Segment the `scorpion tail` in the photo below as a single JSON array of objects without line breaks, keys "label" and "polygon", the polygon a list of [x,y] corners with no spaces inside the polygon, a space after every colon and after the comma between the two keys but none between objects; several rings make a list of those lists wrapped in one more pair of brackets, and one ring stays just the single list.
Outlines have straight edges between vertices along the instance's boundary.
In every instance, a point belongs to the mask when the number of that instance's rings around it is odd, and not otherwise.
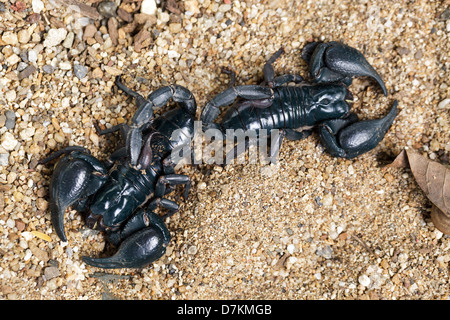
[{"label": "scorpion tail", "polygon": [[122,242],[116,254],[110,257],[104,258],[93,258],[84,256],[82,259],[85,263],[91,266],[105,269],[128,268],[142,268],[159,259],[165,253],[167,245],[171,239],[167,239],[163,232],[159,228],[153,227],[148,227],[138,231],[127,238]]},{"label": "scorpion tail", "polygon": [[305,46],[302,55],[303,59],[308,62],[311,75],[316,82],[332,82],[341,81],[348,85],[351,83],[353,77],[358,77],[367,76],[373,78],[379,85],[386,96],[387,94],[387,89],[381,77],[365,58],[361,52],[354,48],[338,42],[322,43],[314,42]]}]

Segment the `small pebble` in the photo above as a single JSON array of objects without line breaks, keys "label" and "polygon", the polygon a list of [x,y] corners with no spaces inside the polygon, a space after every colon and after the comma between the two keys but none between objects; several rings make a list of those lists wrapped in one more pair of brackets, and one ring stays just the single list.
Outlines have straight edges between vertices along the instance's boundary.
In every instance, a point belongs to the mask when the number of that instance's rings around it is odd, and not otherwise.
[{"label": "small pebble", "polygon": [[28,43],[30,41],[31,35],[28,29],[22,29],[17,33],[18,41],[19,42],[23,44]]},{"label": "small pebble", "polygon": [[34,50],[29,50],[28,53],[28,61],[32,63],[38,62],[37,61],[38,57],[38,53]]},{"label": "small pebble", "polygon": [[7,31],[3,33],[2,38],[3,42],[5,42],[5,44],[14,46],[15,45],[18,43],[18,37],[16,33],[9,31]]},{"label": "small pebble", "polygon": [[17,65],[17,69],[16,70],[20,72],[24,70],[28,65],[26,62],[21,62]]},{"label": "small pebble", "polygon": [[21,59],[17,54],[13,54],[7,58],[6,61],[9,65],[13,65],[21,61]]},{"label": "small pebble", "polygon": [[46,267],[44,270],[44,275],[47,281],[48,280],[49,280],[59,276],[60,274],[60,273],[57,267],[52,266],[50,267]]},{"label": "small pebble", "polygon": [[43,44],[45,48],[46,47],[51,48],[56,46],[62,42],[66,37],[67,33],[66,29],[62,28],[54,29],[54,28],[49,30],[47,34]]},{"label": "small pebble", "polygon": [[21,80],[25,78],[26,78],[31,75],[37,71],[36,67],[32,65],[30,65],[25,68],[25,69],[20,72],[19,71],[18,79]]},{"label": "small pebble", "polygon": [[22,140],[27,140],[32,138],[35,132],[35,128],[33,127],[28,127],[20,131],[19,135]]},{"label": "small pebble", "polygon": [[89,38],[92,38],[97,31],[96,25],[90,24],[88,25],[87,25],[84,31],[83,36],[83,40],[85,40]]},{"label": "small pebble", "polygon": [[321,256],[326,259],[331,259],[333,255],[333,252],[330,246],[328,245],[327,245],[323,248],[319,248],[316,252],[317,255]]},{"label": "small pebble", "polygon": [[145,14],[152,15],[156,14],[157,9],[156,2],[155,0],[143,0],[141,4],[141,13]]},{"label": "small pebble", "polygon": [[51,65],[44,65],[42,68],[43,71],[48,74],[52,74],[54,71],[54,67]]},{"label": "small pebble", "polygon": [[196,246],[193,245],[189,247],[187,251],[187,253],[191,255],[195,255],[196,254],[198,250]]},{"label": "small pebble", "polygon": [[0,166],[8,166],[9,164],[9,153],[0,153]]},{"label": "small pebble", "polygon": [[358,282],[365,287],[368,287],[369,286],[371,282],[370,278],[366,275],[361,275],[360,277],[359,275]]},{"label": "small pebble", "polygon": [[74,66],[74,73],[77,78],[82,79],[85,77],[88,71],[88,68],[82,65],[77,65],[79,64],[75,65]]},{"label": "small pebble", "polygon": [[72,68],[72,66],[70,62],[68,61],[61,61],[58,66],[61,70],[71,70]]},{"label": "small pebble", "polygon": [[73,32],[69,32],[64,40],[62,44],[63,47],[69,49],[72,47],[74,41],[75,35]]},{"label": "small pebble", "polygon": [[446,109],[450,107],[450,98],[447,98],[445,99],[440,102],[439,101],[438,108],[441,109]]},{"label": "small pebble", "polygon": [[39,14],[44,8],[44,3],[40,0],[32,0],[32,9],[34,13],[38,13]]},{"label": "small pebble", "polygon": [[107,18],[110,18],[116,16],[116,11],[118,6],[115,2],[109,1],[104,1],[100,3],[99,3],[97,7],[97,11],[103,16]]}]

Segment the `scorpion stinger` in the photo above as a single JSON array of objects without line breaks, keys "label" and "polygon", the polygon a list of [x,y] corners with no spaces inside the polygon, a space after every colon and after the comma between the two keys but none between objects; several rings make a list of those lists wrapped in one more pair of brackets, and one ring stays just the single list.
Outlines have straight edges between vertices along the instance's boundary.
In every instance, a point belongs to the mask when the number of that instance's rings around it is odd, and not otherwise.
[{"label": "scorpion stinger", "polygon": [[351,84],[353,77],[367,76],[373,78],[380,86],[385,96],[387,96],[387,90],[383,81],[378,73],[358,50],[347,45],[335,41],[326,43],[316,42],[308,43],[302,51],[302,57],[308,64],[311,77],[317,82],[336,82],[340,81],[344,82],[347,86]]}]

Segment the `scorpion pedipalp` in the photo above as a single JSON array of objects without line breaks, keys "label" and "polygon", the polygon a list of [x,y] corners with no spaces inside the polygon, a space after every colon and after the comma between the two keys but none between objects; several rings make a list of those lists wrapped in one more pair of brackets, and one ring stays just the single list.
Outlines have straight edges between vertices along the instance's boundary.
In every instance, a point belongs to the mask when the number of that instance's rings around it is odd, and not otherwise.
[{"label": "scorpion pedipalp", "polygon": [[316,82],[333,82],[342,81],[347,85],[351,84],[353,78],[367,76],[373,78],[379,85],[387,97],[387,89],[381,77],[378,73],[369,63],[360,51],[347,45],[334,41],[326,43],[314,42],[306,45],[302,53],[303,59],[308,63],[311,76]]}]

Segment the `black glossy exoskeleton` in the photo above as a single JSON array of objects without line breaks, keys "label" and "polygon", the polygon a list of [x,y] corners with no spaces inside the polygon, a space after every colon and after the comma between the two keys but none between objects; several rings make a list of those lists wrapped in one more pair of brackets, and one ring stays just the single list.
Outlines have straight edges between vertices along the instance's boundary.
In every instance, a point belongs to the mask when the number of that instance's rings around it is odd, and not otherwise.
[{"label": "black glossy exoskeleton", "polygon": [[[314,127],[318,127],[320,140],[330,154],[337,157],[353,158],[374,148],[380,142],[391,125],[397,113],[397,101],[395,101],[391,110],[383,119],[359,121],[355,114],[349,113],[353,97],[348,88],[355,76],[368,76],[374,78],[387,96],[387,90],[382,79],[359,51],[341,43],[331,42],[329,43],[311,43],[304,48],[302,56],[309,64],[309,70],[314,83],[307,82],[299,75],[286,75],[275,77],[272,64],[282,54],[283,48],[276,52],[267,62],[264,67],[264,85],[252,85],[234,86],[234,74],[229,88],[216,96],[208,102],[202,112],[203,129],[213,128],[218,129],[225,133],[227,129],[257,130],[262,129],[271,130],[278,128],[281,132],[279,144],[284,137],[290,140],[298,140],[310,135]],[[234,104],[225,114],[219,124],[213,122],[220,114],[220,107]],[[293,82],[299,85],[284,85]],[[235,103],[236,98],[241,98]]]},{"label": "black glossy exoskeleton", "polygon": [[[85,148],[73,146],[56,152],[40,163],[45,163],[60,156],[66,154],[56,165],[50,184],[50,202],[52,223],[58,236],[62,241],[67,241],[63,223],[64,213],[69,206],[73,206],[76,210],[85,213],[87,225],[91,228],[106,231],[109,242],[119,246],[117,253],[111,257],[103,258],[83,257],[83,261],[90,265],[103,268],[136,268],[143,267],[158,259],[163,255],[170,240],[170,234],[163,220],[178,210],[178,204],[164,197],[177,185],[185,185],[184,197],[187,198],[191,181],[188,176],[176,174],[170,156],[173,149],[190,142],[193,133],[196,108],[195,98],[187,88],[176,85],[167,86],[154,91],[147,99],[123,85],[118,77],[116,84],[122,90],[136,99],[138,109],[133,118],[131,125],[120,125],[104,131],[100,134],[112,132],[120,129],[125,140],[125,146],[112,154],[108,160],[103,163],[91,155]],[[171,99],[178,103],[179,107],[154,118],[153,109],[164,105]],[[159,206],[166,208],[168,212],[163,218],[152,211]],[[179,130],[176,138],[172,137],[175,130]]]}]

